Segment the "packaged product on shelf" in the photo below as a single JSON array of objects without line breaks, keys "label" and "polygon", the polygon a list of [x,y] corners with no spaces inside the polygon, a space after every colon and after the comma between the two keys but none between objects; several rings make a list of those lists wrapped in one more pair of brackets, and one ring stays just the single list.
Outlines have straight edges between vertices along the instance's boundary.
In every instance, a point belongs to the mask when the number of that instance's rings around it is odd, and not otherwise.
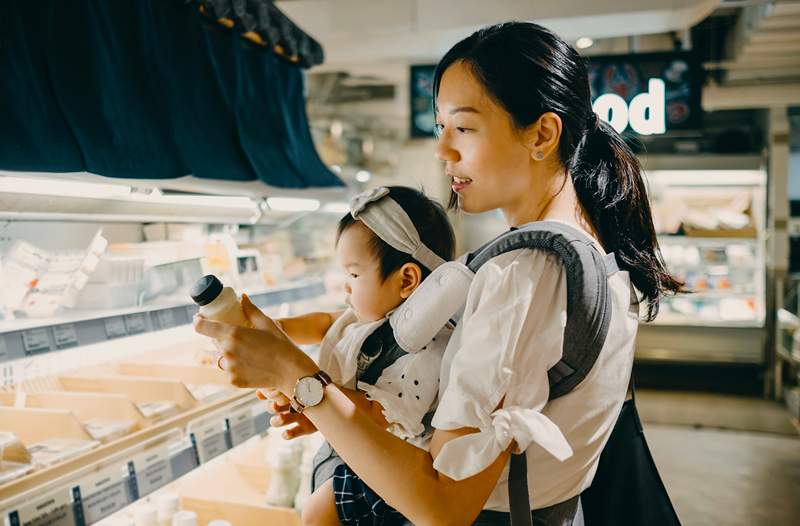
[{"label": "packaged product on shelf", "polygon": [[33,463],[38,468],[50,466],[64,461],[82,454],[98,446],[100,442],[93,440],[86,440],[71,438],[52,438],[29,446],[28,449],[32,455]]},{"label": "packaged product on shelf", "polygon": [[187,388],[195,399],[202,403],[209,403],[223,398],[233,391],[233,388],[224,385],[216,384],[186,384]]},{"label": "packaged product on shelf", "polygon": [[0,432],[0,485],[23,476],[32,471],[34,467],[31,462],[31,458],[30,454],[15,434],[8,432]]},{"label": "packaged product on shelf", "polygon": [[208,526],[231,526],[233,525],[229,522],[225,520],[217,519],[218,520],[213,520],[208,523]]},{"label": "packaged product on shelf", "polygon": [[158,526],[157,513],[156,508],[148,504],[144,504],[137,507],[134,514],[134,522],[135,526]]},{"label": "packaged product on shelf", "polygon": [[266,462],[271,469],[271,475],[265,501],[271,505],[283,507],[292,507],[299,488],[300,480],[299,468],[302,460],[304,448],[301,440],[285,441],[280,436],[281,430],[272,427],[268,431],[268,441],[265,453],[266,457]]},{"label": "packaged product on shelf", "polygon": [[171,526],[174,515],[180,511],[180,497],[174,493],[166,493],[157,496],[156,501],[158,525],[161,526]]},{"label": "packaged product on shelf", "polygon": [[112,441],[127,435],[135,428],[136,422],[132,420],[122,420],[103,418],[94,418],[83,422],[88,432],[94,439],[104,443]]},{"label": "packaged product on shelf", "polygon": [[197,526],[198,522],[196,513],[191,511],[178,511],[173,517],[172,526]]},{"label": "packaged product on shelf", "polygon": [[146,419],[153,421],[163,420],[179,413],[179,408],[175,402],[167,400],[162,400],[160,401],[155,401],[138,404],[138,408]]}]

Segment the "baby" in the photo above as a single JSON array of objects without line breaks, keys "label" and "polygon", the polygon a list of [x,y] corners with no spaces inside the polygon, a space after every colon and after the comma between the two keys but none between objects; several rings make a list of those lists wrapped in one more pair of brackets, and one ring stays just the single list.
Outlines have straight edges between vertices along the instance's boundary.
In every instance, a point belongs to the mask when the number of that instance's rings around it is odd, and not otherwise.
[{"label": "baby", "polygon": [[[351,203],[351,213],[339,220],[336,247],[339,263],[349,275],[345,286],[347,310],[337,314],[317,313],[279,320],[281,327],[297,343],[320,343],[319,365],[348,395],[354,403],[375,421],[395,435],[427,451],[431,433],[428,415],[436,409],[440,363],[451,329],[446,327],[418,353],[407,353],[394,340],[391,315],[438,265],[454,257],[454,235],[443,208],[420,192],[406,187],[377,188],[356,197]],[[378,496],[346,465],[326,443],[315,458],[313,493],[305,505],[302,518],[305,525],[385,525],[406,523],[405,519]]]}]

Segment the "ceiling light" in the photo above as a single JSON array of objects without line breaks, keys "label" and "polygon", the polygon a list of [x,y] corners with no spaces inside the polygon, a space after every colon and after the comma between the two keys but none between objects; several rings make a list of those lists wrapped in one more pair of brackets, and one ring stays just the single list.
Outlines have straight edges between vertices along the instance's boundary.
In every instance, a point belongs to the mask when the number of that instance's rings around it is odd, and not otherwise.
[{"label": "ceiling light", "polygon": [[131,186],[99,183],[92,183],[75,181],[32,177],[0,176],[0,192],[73,197],[104,198],[129,196],[132,190]]},{"label": "ceiling light", "polygon": [[591,47],[594,43],[592,39],[588,37],[580,37],[576,42],[576,47],[579,49],[585,49]]},{"label": "ceiling light", "polygon": [[356,173],[356,180],[359,182],[365,183],[369,181],[371,179],[371,175],[370,171],[362,170]]},{"label": "ceiling light", "polygon": [[294,212],[309,211],[309,212],[318,210],[320,206],[320,202],[315,199],[299,198],[277,197],[272,197],[267,199],[267,203],[272,210],[279,211],[287,211]]}]

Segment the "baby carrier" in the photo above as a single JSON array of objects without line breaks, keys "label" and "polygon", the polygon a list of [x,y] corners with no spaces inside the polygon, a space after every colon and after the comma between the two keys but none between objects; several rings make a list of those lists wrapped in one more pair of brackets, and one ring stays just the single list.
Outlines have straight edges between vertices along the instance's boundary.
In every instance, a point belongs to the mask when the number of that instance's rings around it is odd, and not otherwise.
[{"label": "baby carrier", "polygon": [[[390,319],[397,342],[406,352],[418,352],[440,328],[449,322],[457,323],[464,307],[472,279],[481,266],[496,256],[517,249],[526,248],[543,250],[556,256],[566,269],[567,315],[561,360],[548,371],[551,401],[572,391],[588,375],[604,346],[612,315],[612,300],[608,280],[619,270],[613,254],[603,255],[585,234],[561,222],[543,221],[529,224],[502,234],[467,257],[466,262],[448,262],[437,268],[397,310]],[[536,524],[570,524],[578,506],[582,506],[586,525],[645,525],[652,526],[680,524],[655,466],[644,437],[634,398],[624,402],[616,424],[602,453],[592,486],[577,498],[531,514],[525,453],[511,456],[509,478],[510,523],[515,526]]]}]

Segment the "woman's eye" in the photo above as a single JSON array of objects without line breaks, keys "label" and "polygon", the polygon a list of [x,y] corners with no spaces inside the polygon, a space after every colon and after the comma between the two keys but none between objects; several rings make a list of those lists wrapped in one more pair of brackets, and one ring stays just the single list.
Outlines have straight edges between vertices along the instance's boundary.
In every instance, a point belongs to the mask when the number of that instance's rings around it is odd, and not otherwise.
[{"label": "woman's eye", "polygon": [[351,272],[350,277],[352,278],[356,278],[359,276],[356,274],[352,274]]},{"label": "woman's eye", "polygon": [[434,134],[436,137],[440,137],[443,132],[444,126],[443,124],[436,123],[434,126]]},{"label": "woman's eye", "polygon": [[459,133],[467,133],[468,131],[472,131],[471,129],[462,127],[458,127],[456,128]]}]

